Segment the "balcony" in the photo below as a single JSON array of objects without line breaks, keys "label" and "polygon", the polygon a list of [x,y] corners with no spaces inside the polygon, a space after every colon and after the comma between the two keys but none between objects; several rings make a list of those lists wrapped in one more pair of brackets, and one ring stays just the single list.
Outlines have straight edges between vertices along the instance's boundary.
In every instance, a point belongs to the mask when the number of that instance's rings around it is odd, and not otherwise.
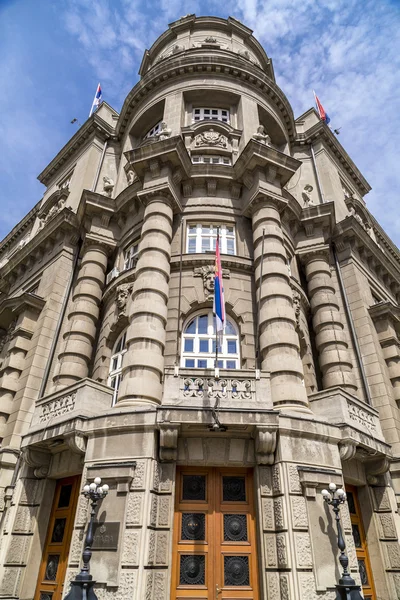
[{"label": "balcony", "polygon": [[243,369],[239,370],[219,370],[219,377],[215,377],[214,369],[195,369],[166,367],[164,373],[164,386],[163,405],[187,407],[213,407],[217,401],[221,408],[234,408],[273,409],[272,404],[269,373]]}]

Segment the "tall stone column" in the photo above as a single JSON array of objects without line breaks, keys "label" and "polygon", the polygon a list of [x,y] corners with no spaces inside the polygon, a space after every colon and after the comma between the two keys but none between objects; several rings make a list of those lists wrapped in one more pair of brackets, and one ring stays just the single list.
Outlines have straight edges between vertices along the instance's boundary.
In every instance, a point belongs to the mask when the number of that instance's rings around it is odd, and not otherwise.
[{"label": "tall stone column", "polygon": [[[279,199],[268,199],[255,203],[252,217],[256,287],[260,296],[259,335],[259,343],[261,359],[261,369],[271,372],[271,391],[274,406],[281,409],[309,411],[308,402],[304,381],[303,367],[299,350],[299,339],[296,329],[296,319],[287,265],[287,258],[284,246],[279,205]],[[263,231],[264,233],[264,257],[262,260],[262,249]]]},{"label": "tall stone column", "polygon": [[88,376],[90,363],[92,355],[100,309],[101,299],[104,287],[108,253],[108,247],[96,241],[87,239],[85,245],[82,259],[73,296],[73,305],[68,316],[68,326],[64,338],[65,342],[62,350],[58,357],[59,365],[58,371],[53,378],[56,388],[68,386],[79,380]]},{"label": "tall stone column", "polygon": [[127,335],[127,351],[123,363],[122,380],[118,396],[118,404],[135,404],[160,403],[162,394],[162,381],[164,369],[164,356],[169,288],[173,209],[169,198],[158,195],[147,199],[139,251],[139,257],[136,268],[136,278],[133,290]]},{"label": "tall stone column", "polygon": [[305,268],[314,328],[316,345],[319,355],[319,363],[323,378],[324,389],[339,386],[346,389],[351,393],[355,393],[357,389],[351,358],[348,349],[348,345],[340,313],[336,290],[332,280],[331,275],[328,249],[322,249],[321,251],[311,252],[302,256]]}]

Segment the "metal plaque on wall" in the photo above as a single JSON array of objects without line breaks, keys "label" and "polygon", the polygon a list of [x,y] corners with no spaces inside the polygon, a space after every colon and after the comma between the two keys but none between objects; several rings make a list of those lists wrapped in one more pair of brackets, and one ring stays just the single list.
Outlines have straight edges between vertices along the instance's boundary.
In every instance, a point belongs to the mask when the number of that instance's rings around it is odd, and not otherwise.
[{"label": "metal plaque on wall", "polygon": [[119,533],[120,529],[120,522],[105,522],[103,523],[94,523],[94,539],[92,547],[92,550],[117,550],[118,546]]}]

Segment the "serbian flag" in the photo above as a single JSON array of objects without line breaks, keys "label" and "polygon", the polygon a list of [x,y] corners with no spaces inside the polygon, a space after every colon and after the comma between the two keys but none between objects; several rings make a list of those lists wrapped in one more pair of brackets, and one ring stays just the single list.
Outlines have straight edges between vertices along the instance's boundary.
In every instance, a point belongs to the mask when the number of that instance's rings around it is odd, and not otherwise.
[{"label": "serbian flag", "polygon": [[95,109],[99,106],[102,100],[102,92],[100,84],[100,82],[97,87],[96,91],[92,105],[89,116],[90,117]]},{"label": "serbian flag", "polygon": [[315,93],[315,91],[313,91],[315,99],[315,101],[319,114],[321,120],[325,122],[328,126],[330,119],[328,115],[322,105],[319,99]]},{"label": "serbian flag", "polygon": [[216,319],[216,330],[218,345],[221,346],[223,336],[225,320],[224,291],[223,289],[222,274],[220,251],[220,245],[219,234],[218,232],[216,242],[215,274],[214,285],[214,296],[213,309]]}]

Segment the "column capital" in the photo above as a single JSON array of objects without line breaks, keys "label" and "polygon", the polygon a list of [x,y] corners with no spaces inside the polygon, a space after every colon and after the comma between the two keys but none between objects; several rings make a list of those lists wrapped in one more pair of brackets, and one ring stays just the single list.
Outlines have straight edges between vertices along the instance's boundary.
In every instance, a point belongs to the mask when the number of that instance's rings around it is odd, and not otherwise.
[{"label": "column capital", "polygon": [[322,246],[317,246],[313,248],[301,250],[298,254],[300,260],[303,265],[306,265],[313,261],[318,260],[322,260],[328,263],[330,262],[330,249],[328,245],[324,245]]},{"label": "column capital", "polygon": [[167,185],[164,185],[141,190],[137,192],[137,196],[141,203],[146,206],[154,202],[160,202],[164,203],[170,207],[174,212],[182,212],[182,206],[180,202],[178,197],[174,194],[171,188]]},{"label": "column capital", "polygon": [[251,216],[257,210],[262,207],[272,207],[279,211],[279,213],[283,213],[288,204],[288,200],[284,197],[267,190],[263,190],[259,188],[254,196],[250,200],[242,213],[249,213]]},{"label": "column capital", "polygon": [[110,239],[101,238],[93,234],[87,233],[85,236],[82,249],[82,254],[89,250],[98,250],[104,253],[108,256],[110,256],[116,247],[116,243]]}]

